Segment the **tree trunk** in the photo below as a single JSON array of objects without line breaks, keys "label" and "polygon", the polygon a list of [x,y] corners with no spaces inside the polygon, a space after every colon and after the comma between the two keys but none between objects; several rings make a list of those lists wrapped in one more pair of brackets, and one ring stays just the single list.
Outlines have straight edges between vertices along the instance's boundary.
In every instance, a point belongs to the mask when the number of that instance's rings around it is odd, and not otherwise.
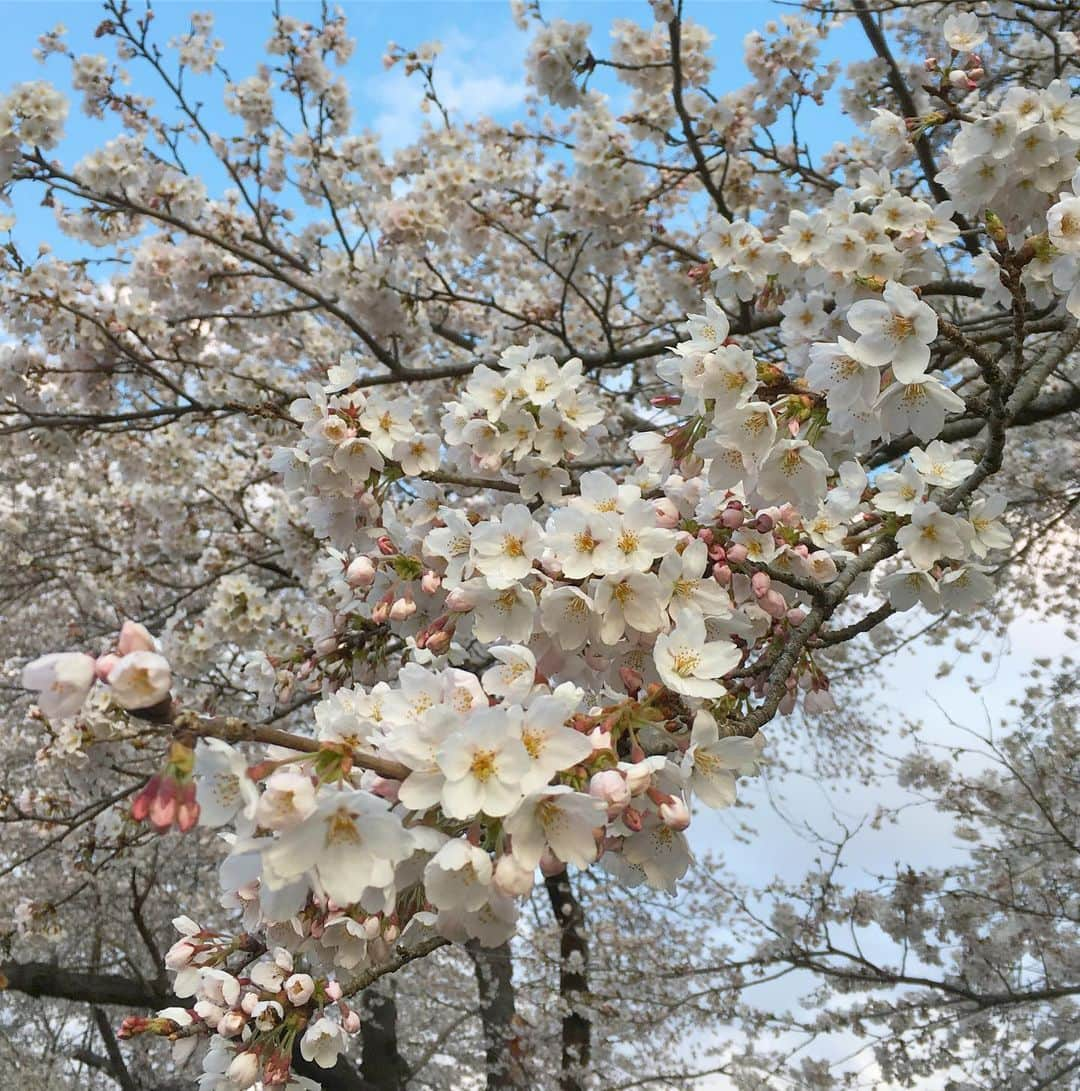
[{"label": "tree trunk", "polygon": [[408,1068],[398,1050],[396,1002],[390,984],[380,983],[369,987],[362,993],[362,1010],[363,1016],[361,1073],[365,1082],[378,1091],[404,1091],[408,1076]]},{"label": "tree trunk", "polygon": [[584,910],[575,897],[568,874],[564,873],[546,878],[545,883],[555,918],[560,930],[560,964],[559,991],[563,1009],[560,1091],[582,1091],[584,1077],[590,1061],[591,1047],[591,1024],[583,1013],[583,1004],[588,988],[587,974],[588,958]]},{"label": "tree trunk", "polygon": [[509,943],[493,948],[486,948],[470,942],[468,949],[474,963],[478,988],[480,1013],[486,1046],[487,1091],[502,1091],[528,1087],[520,1057],[520,1044],[517,1032],[514,988],[512,978],[512,955]]}]

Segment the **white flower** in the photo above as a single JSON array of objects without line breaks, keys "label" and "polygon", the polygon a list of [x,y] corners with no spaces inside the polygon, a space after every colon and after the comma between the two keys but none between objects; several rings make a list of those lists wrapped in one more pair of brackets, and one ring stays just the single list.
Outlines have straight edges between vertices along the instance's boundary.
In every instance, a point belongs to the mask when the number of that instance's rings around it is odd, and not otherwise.
[{"label": "white flower", "polygon": [[684,876],[691,862],[689,847],[685,835],[662,823],[658,818],[649,821],[642,830],[625,839],[623,843],[623,854],[628,862],[641,868],[649,885],[673,895],[676,891],[677,881]]},{"label": "white flower", "polygon": [[524,794],[521,783],[531,766],[530,758],[520,737],[521,711],[503,708],[478,709],[461,728],[445,740],[436,755],[438,766],[446,779],[441,795],[442,808],[449,817],[467,819],[481,812],[493,817],[505,816],[516,806]]},{"label": "white flower", "polygon": [[323,1068],[332,1068],[337,1063],[338,1055],[347,1048],[347,1037],[342,1027],[324,1015],[308,1026],[301,1040],[300,1051],[305,1060],[315,1063]]},{"label": "white flower", "polygon": [[536,601],[531,591],[521,584],[516,584],[500,589],[489,588],[477,581],[466,586],[467,594],[475,603],[473,615],[473,633],[478,640],[488,642],[501,639],[517,643],[526,643],[532,634],[536,607]]},{"label": "white flower", "polygon": [[976,468],[973,460],[956,458],[952,446],[939,440],[929,443],[925,451],[917,447],[911,450],[910,459],[924,481],[929,485],[950,488],[962,483]]},{"label": "white flower", "polygon": [[535,698],[524,712],[521,722],[520,737],[531,765],[521,778],[521,788],[524,793],[537,791],[549,782],[555,773],[569,769],[586,759],[594,751],[590,738],[564,724],[578,702],[580,691],[570,683],[566,683],[551,694],[545,694]]},{"label": "white flower", "polygon": [[970,52],[974,50],[986,40],[986,33],[980,29],[979,20],[973,12],[965,11],[948,16],[945,20],[943,26],[943,35],[950,48],[958,52]]},{"label": "white flower", "polygon": [[505,827],[512,839],[512,854],[523,866],[531,869],[537,866],[545,849],[549,847],[558,859],[579,868],[585,868],[597,858],[595,829],[603,826],[606,809],[602,801],[566,786],[554,785],[538,794],[528,796],[506,820]]},{"label": "white flower", "polygon": [[752,738],[737,736],[720,738],[716,720],[706,709],[698,710],[693,722],[690,745],[683,760],[683,771],[688,777],[691,790],[707,805],[714,808],[731,806],[736,800],[736,776],[756,771],[765,742],[759,732]]},{"label": "white flower", "polygon": [[674,350],[683,356],[701,355],[714,351],[722,346],[728,336],[730,328],[727,316],[714,300],[706,298],[705,303],[705,315],[688,315],[684,329],[691,339],[681,343]]},{"label": "white flower", "polygon": [[480,523],[472,532],[472,547],[475,566],[486,578],[493,588],[504,588],[525,577],[531,569],[533,561],[540,555],[543,545],[539,528],[533,520],[529,509],[523,505],[510,504],[503,509],[499,519]]},{"label": "white flower", "polygon": [[472,912],[479,910],[489,899],[493,870],[492,860],[487,852],[461,838],[452,838],[446,842],[424,868],[424,886],[427,899],[440,910],[461,910]]},{"label": "white flower", "polygon": [[880,582],[880,588],[893,608],[900,611],[909,610],[918,603],[931,612],[940,612],[941,602],[937,580],[924,570],[918,569],[902,569],[883,578]]},{"label": "white flower", "polygon": [[661,563],[658,574],[661,601],[673,616],[681,610],[691,609],[709,617],[723,617],[730,614],[731,602],[727,592],[709,575],[705,574],[708,557],[708,546],[699,539],[695,539],[680,553],[674,551],[666,556]]},{"label": "white flower", "polygon": [[601,513],[583,511],[576,508],[565,508],[553,514],[547,525],[546,542],[558,559],[564,575],[571,579],[580,579],[596,573],[605,573],[618,566],[615,546],[619,527],[613,516]]},{"label": "white flower", "polygon": [[1061,195],[1061,200],[1050,208],[1047,214],[1048,235],[1053,245],[1062,253],[1080,254],[1080,197],[1065,193]]},{"label": "white flower", "polygon": [[21,676],[22,686],[38,693],[37,703],[43,714],[50,719],[62,719],[76,715],[81,709],[94,682],[95,676],[95,659],[83,653],[52,653],[33,660],[24,667]]},{"label": "white flower", "polygon": [[994,595],[994,583],[985,573],[985,569],[971,564],[947,571],[938,583],[944,609],[966,612],[989,599]]},{"label": "white flower", "polygon": [[399,463],[405,475],[414,476],[439,469],[440,461],[441,440],[438,435],[431,433],[424,433],[396,442],[392,450],[393,458]]},{"label": "white flower", "polygon": [[914,382],[924,374],[930,359],[929,345],[937,335],[938,319],[933,309],[919,299],[911,289],[894,281],[888,281],[881,300],[861,300],[853,304],[847,313],[847,322],[860,336],[855,344],[863,360],[878,366],[890,364],[897,379],[902,382]]},{"label": "white flower", "polygon": [[930,569],[936,561],[943,557],[962,558],[966,551],[959,528],[960,522],[956,517],[943,513],[935,502],[919,503],[913,511],[910,524],[900,529],[896,536],[897,543],[917,568]]},{"label": "white flower", "polygon": [[882,393],[877,402],[886,435],[902,435],[909,431],[925,443],[934,438],[942,431],[947,414],[961,412],[965,407],[963,400],[945,386],[935,376],[925,375],[919,381],[910,383],[894,382]]},{"label": "white flower", "polygon": [[559,498],[563,489],[570,483],[570,474],[564,468],[550,465],[535,457],[530,457],[517,462],[517,470],[523,475],[520,480],[520,492],[523,499],[530,500],[538,496],[550,504]]},{"label": "white flower", "polygon": [[504,697],[506,702],[523,702],[533,690],[536,673],[536,660],[532,652],[522,644],[491,647],[488,653],[497,660],[497,665],[490,668],[481,676],[481,685],[488,695]]},{"label": "white flower", "polygon": [[626,626],[640,633],[658,632],[665,625],[664,610],[664,594],[657,576],[649,572],[634,571],[605,576],[595,587],[595,623],[601,642],[613,646],[623,637]]},{"label": "white flower", "polygon": [[777,432],[776,419],[771,409],[766,403],[756,401],[733,407],[718,410],[714,417],[713,426],[716,441],[722,445],[735,448],[741,453],[745,467],[758,466],[765,460],[775,441]]},{"label": "white flower", "polygon": [[540,597],[540,607],[541,623],[545,632],[549,634],[563,651],[575,651],[583,646],[588,639],[593,613],[593,603],[587,595],[575,586],[546,587]]},{"label": "white flower", "polygon": [[1012,541],[1012,535],[999,519],[1005,509],[1005,498],[999,494],[993,496],[976,498],[971,504],[968,511],[968,519],[974,533],[970,544],[971,552],[982,559],[991,550],[1008,548]]},{"label": "white flower", "polygon": [[882,473],[874,480],[878,490],[872,501],[879,510],[895,513],[899,515],[909,515],[925,495],[927,486],[916,467],[910,462],[905,462],[899,472],[889,471]]},{"label": "white flower", "polygon": [[283,983],[284,990],[291,1004],[295,1006],[302,1006],[308,1002],[314,993],[315,983],[312,977],[305,973],[295,973],[288,977]]},{"label": "white flower", "polygon": [[114,698],[122,707],[129,709],[139,709],[151,707],[158,704],[168,696],[171,686],[171,672],[167,660],[158,653],[147,651],[134,651],[120,658],[109,673],[107,680]]},{"label": "white flower", "polygon": [[245,757],[222,739],[200,739],[196,746],[194,773],[199,807],[199,824],[213,828],[221,827],[233,819],[242,810],[248,819],[252,816],[259,798],[258,788],[247,774],[247,763]]},{"label": "white flower", "polygon": [[296,825],[307,817],[315,807],[315,788],[310,775],[286,769],[282,769],[275,772],[267,781],[256,805],[255,816],[258,825],[270,830],[284,830]]},{"label": "white flower", "polygon": [[335,468],[346,474],[356,483],[365,482],[373,471],[380,472],[385,466],[383,456],[373,442],[365,437],[356,436],[346,439],[337,446],[333,454],[332,463]]},{"label": "white flower", "polygon": [[728,641],[706,643],[705,624],[700,615],[692,611],[681,611],[678,616],[675,627],[670,633],[659,636],[654,647],[654,659],[661,681],[670,689],[687,696],[711,698],[723,696],[727,691],[719,679],[737,666],[742,658],[737,648]]},{"label": "white flower", "polygon": [[790,503],[806,514],[816,511],[820,499],[826,492],[829,468],[824,456],[804,440],[788,440],[777,444],[761,469],[757,487],[762,496],[770,500]]},{"label": "white flower", "polygon": [[463,577],[465,567],[471,562],[473,527],[463,513],[454,509],[444,508],[439,510],[439,516],[444,525],[429,531],[424,540],[423,547],[426,555],[446,559],[446,575],[450,580],[457,581]]},{"label": "white flower", "polygon": [[618,531],[614,546],[614,554],[619,568],[637,569],[643,572],[650,568],[654,560],[670,551],[675,543],[675,535],[673,531],[656,526],[656,513],[653,505],[647,501],[637,500],[632,503],[618,521]]},{"label": "white flower", "polygon": [[328,788],[323,789],[314,812],[300,824],[288,830],[262,850],[267,879],[272,886],[314,872],[327,894],[342,907],[357,902],[367,887],[385,887],[392,883],[395,865],[410,856],[413,846],[412,838],[398,818],[390,813],[384,801],[365,791]]},{"label": "white flower", "polygon": [[811,388],[825,393],[830,409],[843,409],[872,404],[879,391],[880,374],[876,366],[864,356],[857,343],[839,336],[836,342],[816,342],[809,348],[810,362],[805,377]]}]

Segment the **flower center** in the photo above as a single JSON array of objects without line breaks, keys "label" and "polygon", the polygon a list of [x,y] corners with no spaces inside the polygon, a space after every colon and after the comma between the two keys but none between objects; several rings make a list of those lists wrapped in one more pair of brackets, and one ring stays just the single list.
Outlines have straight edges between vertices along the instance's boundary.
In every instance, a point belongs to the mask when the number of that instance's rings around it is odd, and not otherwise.
[{"label": "flower center", "polygon": [[495,773],[495,766],[496,752],[489,750],[479,750],[474,753],[470,768],[472,776],[482,783],[486,783]]}]

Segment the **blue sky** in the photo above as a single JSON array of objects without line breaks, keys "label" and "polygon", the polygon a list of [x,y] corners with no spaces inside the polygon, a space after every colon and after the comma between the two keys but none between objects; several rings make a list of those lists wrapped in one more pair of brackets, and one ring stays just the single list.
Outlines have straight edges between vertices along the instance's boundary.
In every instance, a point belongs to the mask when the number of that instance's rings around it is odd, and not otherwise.
[{"label": "blue sky", "polygon": [[[524,57],[528,36],[516,29],[506,0],[344,0],[356,50],[345,72],[353,92],[354,128],[376,130],[388,149],[408,142],[422,124],[420,81],[406,79],[400,69],[385,71],[380,61],[389,40],[410,47],[435,38],[444,45],[435,73],[441,97],[454,113],[467,118],[487,114],[507,122],[524,115]],[[76,53],[112,52],[92,36],[104,13],[99,0],[0,0],[0,13],[5,39],[0,49],[0,91],[21,80],[49,79],[68,92],[67,60],[53,56],[44,66],[32,57],[39,34],[61,22],[68,28],[67,44]],[[187,31],[192,11],[213,11],[217,35],[226,45],[221,59],[235,80],[256,70],[270,26],[271,0],[156,0],[153,34],[160,45]],[[706,0],[687,4],[687,15],[705,25],[714,34],[715,92],[729,91],[747,81],[742,54],[744,36],[793,9],[763,0]],[[646,1],[580,0],[572,3],[542,3],[545,17],[587,22],[593,25],[592,48],[599,57],[608,53],[610,22],[623,17],[651,23],[651,12]],[[16,202],[16,239],[26,248],[47,240],[62,257],[75,257],[80,252],[57,233],[51,213],[28,194]],[[71,163],[116,133],[114,122],[96,123],[82,115],[76,101],[57,157]],[[834,100],[800,120],[802,133],[814,149],[822,149],[851,130]],[[222,108],[220,79],[188,76],[212,129],[233,132],[237,124]],[[829,37],[824,56],[847,61],[858,55],[861,45],[857,28],[849,25]],[[315,19],[319,9],[315,0],[281,0],[283,12],[300,18]],[[596,73],[591,84],[621,99],[628,95],[606,70]],[[131,63],[132,90],[157,94],[150,75]],[[133,0],[133,11],[141,12],[141,0]]]}]

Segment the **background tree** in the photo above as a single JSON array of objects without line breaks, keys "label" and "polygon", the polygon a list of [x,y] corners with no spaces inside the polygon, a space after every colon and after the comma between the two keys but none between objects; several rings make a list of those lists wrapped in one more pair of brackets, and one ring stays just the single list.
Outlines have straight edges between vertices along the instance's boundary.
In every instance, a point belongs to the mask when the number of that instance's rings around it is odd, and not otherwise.
[{"label": "background tree", "polygon": [[[610,57],[591,52],[589,28],[522,10],[536,110],[512,126],[457,120],[440,100],[434,46],[388,54],[425,85],[430,123],[393,155],[352,121],[342,69],[352,51],[343,18],[329,9],[313,23],[274,13],[265,67],[234,74],[205,14],[168,47],[156,41],[151,10],[108,0],[93,55],[50,32],[41,44],[111,137],[74,165],[53,158],[68,106],[49,84],[19,85],[4,99],[1,162],[11,191],[45,201],[81,257],[31,252],[15,233],[3,255],[3,533],[9,557],[0,616],[11,672],[4,757],[6,1054],[27,1085],[179,1086],[185,1050],[214,1030],[246,1029],[208,1052],[206,1087],[285,1082],[277,1054],[327,1087],[688,1086],[711,1071],[749,1088],[842,1079],[808,1055],[805,1041],[840,1029],[872,1042],[883,1079],[912,1082],[955,1067],[972,1086],[1045,1087],[1069,1078],[1075,968],[1075,731],[1063,691],[1046,730],[1023,727],[990,749],[997,773],[916,756],[901,774],[985,843],[956,869],[906,871],[868,892],[838,883],[839,845],[801,882],[753,892],[705,862],[670,896],[684,869],[688,803],[731,804],[736,773],[753,771],[768,722],[773,765],[874,776],[873,735],[851,709],[851,680],[888,669],[891,653],[923,628],[940,640],[1072,603],[1079,198],[1069,192],[1080,141],[1074,14],[1065,4],[1009,4],[977,18],[940,3],[817,5],[746,41],[747,85],[718,87],[706,31],[675,5],[654,3],[652,26],[616,20]],[[355,784],[380,822],[406,813],[407,849],[363,895],[326,887],[362,868],[327,868],[293,905],[286,876],[245,871],[245,838],[270,854],[278,820],[264,810],[227,854],[212,831],[164,834],[195,822],[190,769],[199,737],[197,776],[204,824],[231,818],[217,788],[298,792]],[[574,683],[562,718],[579,739],[506,819],[489,796],[465,808],[453,792],[387,807],[459,727],[400,712],[434,678],[445,702],[483,696],[501,716]],[[541,836],[543,882],[532,885],[525,806],[554,776],[604,830],[568,875],[570,847]],[[181,997],[163,962],[177,911],[264,1003],[254,1014],[204,971]],[[463,916],[434,892],[463,868],[431,866],[441,833],[501,871]],[[812,158],[798,118],[835,92],[862,134]],[[173,1036],[175,1062],[117,1041],[115,1009],[189,1008],[199,1015],[125,1026]],[[792,1016],[758,1008],[742,995],[764,976],[797,972],[823,984]],[[858,23],[868,55],[842,74],[820,51],[840,23]],[[871,918],[902,948],[898,957],[864,957],[857,935]],[[593,84],[608,71],[633,97],[620,117]],[[282,993],[286,975],[310,972],[316,994]],[[330,1069],[340,1025],[363,1040]],[[848,688],[845,718],[820,723]],[[373,711],[389,681],[396,713]],[[987,1041],[1023,1048],[1019,1064]],[[740,1028],[716,1049],[717,1023]]]}]

